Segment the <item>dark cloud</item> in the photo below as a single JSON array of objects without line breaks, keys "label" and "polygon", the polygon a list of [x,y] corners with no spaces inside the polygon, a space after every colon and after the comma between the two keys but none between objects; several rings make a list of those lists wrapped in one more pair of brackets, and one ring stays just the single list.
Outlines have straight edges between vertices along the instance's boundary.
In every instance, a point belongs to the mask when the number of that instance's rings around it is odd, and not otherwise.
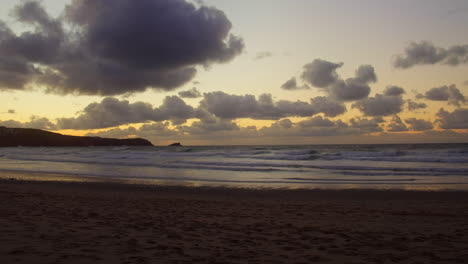
[{"label": "dark cloud", "polygon": [[343,65],[343,63],[334,63],[319,59],[315,59],[314,61],[310,63],[303,66],[303,72],[301,76],[304,81],[315,87],[325,88],[339,80],[339,76],[335,71]]},{"label": "dark cloud", "polygon": [[197,98],[202,97],[202,95],[195,87],[191,89],[186,91],[182,91],[178,93],[181,98]]},{"label": "dark cloud", "polygon": [[207,109],[208,112],[212,113],[218,117],[226,119],[240,118],[245,117],[249,117],[253,114],[258,113],[259,106],[255,96],[251,95],[232,95],[219,91],[218,92],[204,93],[204,99],[199,103],[203,108]]},{"label": "dark cloud", "polygon": [[347,111],[346,107],[343,103],[332,100],[331,99],[327,97],[320,96],[311,99],[311,105],[312,105],[316,108],[317,112],[324,113],[325,115],[326,116],[331,117],[335,117],[339,115],[343,114]]},{"label": "dark cloud", "polygon": [[266,51],[261,51],[263,52],[259,52],[255,55],[254,60],[259,60],[264,59],[270,57],[272,57],[274,54],[272,52]]},{"label": "dark cloud", "polygon": [[356,134],[358,131],[355,129],[350,129],[348,125],[339,120],[335,121],[330,120],[321,116],[317,116],[297,123],[293,123],[290,119],[283,119],[274,123],[268,127],[264,127],[258,130],[257,136],[270,137],[299,137],[322,136],[328,136],[349,135]]},{"label": "dark cloud", "polygon": [[336,82],[329,87],[329,93],[331,97],[337,100],[342,101],[352,101],[361,99],[366,98],[369,94],[371,89],[366,83],[362,83],[359,79],[355,78],[350,78],[345,81],[341,80]]},{"label": "dark cloud", "polygon": [[366,83],[377,82],[377,76],[374,69],[371,65],[361,65],[356,71],[355,73],[356,79],[362,83]]},{"label": "dark cloud", "polygon": [[196,65],[206,66],[229,61],[242,52],[244,45],[242,39],[230,34],[231,24],[223,12],[213,7],[197,6],[184,0],[113,0],[75,0],[66,6],[64,15],[57,19],[51,18],[37,1],[25,1],[15,9],[16,18],[34,29],[17,36],[5,23],[0,23],[0,86],[4,89],[25,89],[30,82],[34,81],[46,87],[49,92],[64,94],[112,95],[143,91],[149,88],[165,90],[172,90],[188,82],[196,75]]},{"label": "dark cloud", "polygon": [[336,123],[327,118],[323,118],[322,116],[316,116],[304,121],[298,122],[298,125],[302,127],[332,127],[336,125]]},{"label": "dark cloud", "polygon": [[462,64],[468,63],[468,45],[459,45],[453,46],[447,49],[434,46],[431,42],[422,41],[424,42],[412,43],[405,49],[404,54],[397,56],[394,62],[394,67],[406,69],[416,65],[431,65],[439,63],[454,66]]},{"label": "dark cloud", "polygon": [[408,118],[410,119],[405,119],[405,121],[409,126],[410,129],[416,131],[422,131],[429,130],[433,128],[433,124],[430,122],[425,120],[413,118]]},{"label": "dark cloud", "polygon": [[310,89],[310,87],[309,86],[305,84],[306,85],[298,86],[297,83],[296,79],[297,78],[293,77],[292,78],[285,82],[281,87],[282,89],[287,90],[297,90],[306,89]]},{"label": "dark cloud", "polygon": [[93,103],[87,106],[79,116],[75,118],[61,118],[57,120],[57,126],[62,129],[94,129],[111,127],[134,123],[141,123],[153,121],[163,121],[170,120],[177,124],[184,123],[187,119],[195,117],[196,114],[194,109],[177,96],[169,96],[164,99],[163,103],[159,108],[155,108],[151,105],[143,102],[129,103],[129,101],[123,100],[121,101],[117,99],[109,97],[105,98],[99,103]]},{"label": "dark cloud", "polygon": [[435,122],[439,123],[440,127],[444,129],[468,129],[468,108],[465,108],[457,109],[452,112],[451,113],[442,108],[441,108],[437,114],[435,115],[439,118]]},{"label": "dark cloud", "polygon": [[389,96],[378,94],[374,97],[367,98],[353,104],[352,107],[359,109],[363,113],[368,116],[385,116],[397,114],[401,112],[404,101],[401,96]]},{"label": "dark cloud", "polygon": [[180,126],[176,128],[182,133],[187,133],[193,135],[204,135],[217,132],[224,131],[236,131],[241,130],[237,123],[229,119],[222,119],[217,117],[213,115],[206,115],[198,121],[194,121],[190,126]]},{"label": "dark cloud", "polygon": [[[369,94],[371,89],[368,84],[377,81],[377,76],[374,69],[371,65],[361,65],[355,72],[355,77],[344,80],[336,73],[336,70],[341,67],[344,63],[335,63],[319,59],[315,59],[314,61],[303,66],[303,70],[301,77],[304,82],[312,86],[320,88],[327,92],[332,99],[339,101],[352,101],[366,98]],[[298,86],[295,76],[293,77],[282,85],[282,88],[288,90],[295,90],[303,88],[308,88],[308,86]]]},{"label": "dark cloud", "polygon": [[333,117],[343,113],[347,110],[344,105],[338,102],[329,99],[325,97],[320,97],[312,98],[310,103],[301,101],[289,101],[285,100],[273,101],[271,94],[264,94],[259,96],[258,100],[252,95],[231,95],[220,91],[204,94],[204,98],[200,103],[200,107],[220,118],[224,119],[249,118],[263,120],[276,120],[281,118],[294,116],[299,117],[306,117],[321,113]]},{"label": "dark cloud", "polygon": [[427,105],[424,103],[419,103],[414,101],[410,99],[409,99],[406,101],[407,105],[407,109],[410,111],[415,111],[415,110],[427,108]]},{"label": "dark cloud", "polygon": [[289,116],[310,116],[316,114],[317,110],[309,103],[299,101],[294,102],[283,100],[274,102],[270,94],[264,94],[259,97],[258,102],[254,95],[232,95],[221,92],[214,92],[210,93],[205,93],[204,98],[200,103],[200,107],[205,109],[209,112],[220,118],[226,119],[245,118],[272,120],[278,119]]},{"label": "dark cloud", "polygon": [[388,133],[389,132],[401,132],[408,131],[408,130],[407,126],[406,126],[398,115],[394,115],[391,120],[387,126]]},{"label": "dark cloud", "polygon": [[9,114],[14,114],[17,112],[13,109],[10,109],[6,112]]},{"label": "dark cloud", "polygon": [[344,113],[347,109],[343,104],[324,97],[311,98],[310,103],[301,101],[273,100],[271,94],[263,94],[257,98],[252,95],[233,95],[218,91],[204,94],[198,108],[188,105],[180,98],[176,96],[167,96],[160,107],[155,107],[149,103],[139,102],[132,103],[128,101],[109,97],[104,98],[101,102],[90,104],[83,109],[79,116],[71,118],[59,118],[56,125],[61,129],[94,129],[105,128],[135,123],[141,123],[171,121],[173,125],[180,125],[193,118],[201,120],[199,125],[204,127],[212,125],[234,125],[226,121],[239,118],[248,118],[260,120],[276,120],[286,117],[307,117],[322,113],[327,116],[334,117]]},{"label": "dark cloud", "polygon": [[455,85],[452,85],[448,86],[444,86],[432,88],[423,95],[418,95],[418,98],[423,98],[434,101],[447,101],[449,105],[453,105],[459,107],[466,102],[464,96],[460,91]]},{"label": "dark cloud", "polygon": [[43,117],[33,116],[32,116],[28,122],[21,122],[13,120],[1,121],[0,122],[0,126],[10,127],[15,128],[33,128],[40,129],[53,130],[57,129],[56,125],[53,123],[48,119]]},{"label": "dark cloud", "polygon": [[405,93],[405,90],[402,88],[398,86],[387,86],[384,92],[384,95],[387,96],[399,96]]},{"label": "dark cloud", "polygon": [[378,117],[370,119],[364,118],[354,118],[350,119],[350,127],[354,128],[359,129],[359,134],[365,134],[377,132],[383,132],[383,128],[379,125],[385,121],[381,118]]}]

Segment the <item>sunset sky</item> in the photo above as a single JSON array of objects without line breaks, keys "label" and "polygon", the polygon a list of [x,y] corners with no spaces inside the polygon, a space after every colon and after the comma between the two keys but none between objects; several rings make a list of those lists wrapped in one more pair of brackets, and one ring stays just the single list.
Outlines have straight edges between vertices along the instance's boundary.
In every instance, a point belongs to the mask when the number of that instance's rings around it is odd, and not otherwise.
[{"label": "sunset sky", "polygon": [[302,0],[283,1],[277,0],[236,1],[228,0],[193,1],[179,0],[121,0],[21,1],[0,2],[0,125],[10,127],[32,127],[74,135],[89,135],[107,137],[144,137],[158,146],[177,141],[187,145],[268,144],[380,143],[468,142],[468,50],[468,0],[400,0],[386,1],[364,0],[330,0],[326,1]]}]

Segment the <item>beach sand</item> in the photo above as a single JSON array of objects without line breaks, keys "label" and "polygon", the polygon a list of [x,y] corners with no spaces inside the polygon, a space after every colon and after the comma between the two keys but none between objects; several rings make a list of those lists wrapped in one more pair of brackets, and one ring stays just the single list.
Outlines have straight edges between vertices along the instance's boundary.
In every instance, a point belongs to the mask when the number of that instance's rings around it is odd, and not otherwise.
[{"label": "beach sand", "polygon": [[362,190],[263,190],[150,186],[100,183],[33,182],[14,180],[0,180],[0,259],[3,264],[18,263],[274,263],[468,263],[468,192],[430,192]]}]

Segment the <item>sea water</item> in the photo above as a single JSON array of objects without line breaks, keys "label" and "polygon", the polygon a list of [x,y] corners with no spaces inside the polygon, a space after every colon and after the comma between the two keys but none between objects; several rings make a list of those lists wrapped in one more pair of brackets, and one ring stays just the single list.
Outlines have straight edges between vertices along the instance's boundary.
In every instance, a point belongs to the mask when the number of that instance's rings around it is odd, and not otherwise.
[{"label": "sea water", "polygon": [[0,178],[10,178],[14,174],[16,178],[32,179],[42,180],[46,178],[56,180],[93,181],[198,186],[249,187],[258,188],[387,188],[436,190],[441,189],[468,190],[468,144],[416,144],[394,145],[330,145],[246,146],[204,146],[182,147],[128,147],[32,148],[25,147],[9,148],[0,148]]}]

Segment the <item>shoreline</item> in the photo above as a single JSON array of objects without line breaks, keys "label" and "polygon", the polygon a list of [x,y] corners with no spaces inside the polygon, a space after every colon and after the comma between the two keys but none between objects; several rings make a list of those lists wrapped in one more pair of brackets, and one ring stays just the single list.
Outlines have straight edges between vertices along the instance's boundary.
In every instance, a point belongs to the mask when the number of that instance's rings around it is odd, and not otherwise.
[{"label": "shoreline", "polygon": [[399,183],[395,184],[389,183],[382,184],[366,183],[351,183],[347,182],[337,183],[303,183],[299,182],[286,184],[278,183],[269,183],[267,187],[263,182],[218,182],[186,179],[184,180],[165,178],[153,178],[135,177],[115,178],[102,176],[79,174],[55,172],[36,172],[26,171],[0,170],[0,181],[11,180],[30,182],[80,183],[84,184],[86,183],[111,184],[129,186],[145,186],[145,188],[158,187],[208,188],[215,189],[225,189],[266,190],[292,190],[312,191],[317,190],[333,190],[337,191],[344,190],[364,190],[387,191],[403,191],[426,192],[464,192],[468,193],[468,183],[437,183],[413,184],[409,183],[405,184]]},{"label": "shoreline", "polygon": [[460,191],[425,191],[350,189],[345,190],[301,189],[257,189],[210,187],[160,186],[89,182],[54,182],[14,180],[0,180],[0,258],[7,263],[244,263],[309,263],[313,262],[330,263],[429,263],[462,263],[468,256],[465,250],[468,243],[468,192]]}]

